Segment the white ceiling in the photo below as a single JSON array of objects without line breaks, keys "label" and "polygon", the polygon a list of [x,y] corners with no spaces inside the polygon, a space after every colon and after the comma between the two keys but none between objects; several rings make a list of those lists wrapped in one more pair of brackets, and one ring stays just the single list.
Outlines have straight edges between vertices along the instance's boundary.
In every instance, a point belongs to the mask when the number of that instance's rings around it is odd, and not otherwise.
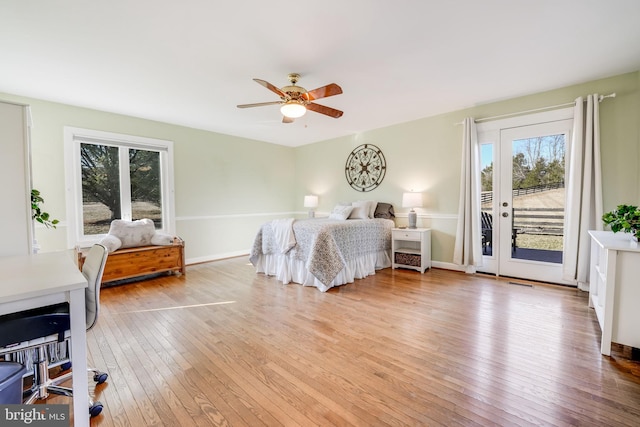
[{"label": "white ceiling", "polygon": [[[223,1],[207,0],[0,0],[0,91],[291,146],[307,144],[499,100],[543,91],[640,69],[640,0],[325,0],[321,1],[247,0]],[[276,95],[251,80],[259,77],[279,87],[287,85],[287,74],[295,71],[303,76],[298,84],[309,90],[334,82],[340,85],[345,93],[317,101],[345,112],[339,120],[310,112],[292,124],[282,124],[278,105],[239,110],[235,105],[279,100]]]}]

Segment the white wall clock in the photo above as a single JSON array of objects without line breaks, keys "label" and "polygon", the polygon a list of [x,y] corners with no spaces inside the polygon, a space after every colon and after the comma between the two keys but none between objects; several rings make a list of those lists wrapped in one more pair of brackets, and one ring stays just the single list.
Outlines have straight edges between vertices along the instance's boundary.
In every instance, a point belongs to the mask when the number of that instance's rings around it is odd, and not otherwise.
[{"label": "white wall clock", "polygon": [[382,151],[374,145],[370,144],[364,144],[355,148],[348,156],[345,167],[345,173],[347,181],[354,189],[364,192],[371,191],[380,185],[386,173],[386,162]]}]

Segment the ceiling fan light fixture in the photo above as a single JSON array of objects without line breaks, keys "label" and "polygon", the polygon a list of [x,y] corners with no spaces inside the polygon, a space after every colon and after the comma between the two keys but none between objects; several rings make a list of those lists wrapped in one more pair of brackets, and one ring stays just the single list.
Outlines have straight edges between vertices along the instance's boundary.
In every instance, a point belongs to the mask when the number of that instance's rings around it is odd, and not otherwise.
[{"label": "ceiling fan light fixture", "polygon": [[280,112],[286,117],[291,118],[298,118],[303,116],[306,112],[306,107],[303,105],[295,101],[290,101],[281,106]]}]

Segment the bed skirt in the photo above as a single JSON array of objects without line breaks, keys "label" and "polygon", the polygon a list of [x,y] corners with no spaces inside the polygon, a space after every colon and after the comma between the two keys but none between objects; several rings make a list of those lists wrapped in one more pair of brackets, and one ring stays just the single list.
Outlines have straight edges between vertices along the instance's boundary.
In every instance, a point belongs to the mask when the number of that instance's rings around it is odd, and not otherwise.
[{"label": "bed skirt", "polygon": [[353,260],[346,262],[346,266],[342,269],[331,283],[325,284],[321,282],[309,272],[304,261],[294,259],[284,254],[260,254],[255,263],[256,272],[265,274],[269,276],[274,276],[285,285],[292,282],[308,286],[313,286],[324,292],[333,287],[349,283],[353,283],[355,279],[360,279],[375,274],[375,270],[391,267],[390,249],[376,252],[363,255]]}]

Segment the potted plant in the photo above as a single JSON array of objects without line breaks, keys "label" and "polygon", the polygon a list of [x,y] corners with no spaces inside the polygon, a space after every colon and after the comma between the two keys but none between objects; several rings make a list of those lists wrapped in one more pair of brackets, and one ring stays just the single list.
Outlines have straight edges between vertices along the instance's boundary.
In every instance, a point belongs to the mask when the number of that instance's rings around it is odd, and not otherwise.
[{"label": "potted plant", "polygon": [[620,205],[613,211],[605,213],[602,217],[604,223],[610,226],[611,231],[615,233],[621,231],[631,233],[633,237],[637,242],[640,238],[640,207],[629,205]]},{"label": "potted plant", "polygon": [[36,221],[44,225],[48,228],[56,228],[56,225],[60,222],[56,219],[51,219],[50,214],[41,210],[40,203],[44,203],[44,200],[37,189],[31,189],[31,196],[32,218]]}]

